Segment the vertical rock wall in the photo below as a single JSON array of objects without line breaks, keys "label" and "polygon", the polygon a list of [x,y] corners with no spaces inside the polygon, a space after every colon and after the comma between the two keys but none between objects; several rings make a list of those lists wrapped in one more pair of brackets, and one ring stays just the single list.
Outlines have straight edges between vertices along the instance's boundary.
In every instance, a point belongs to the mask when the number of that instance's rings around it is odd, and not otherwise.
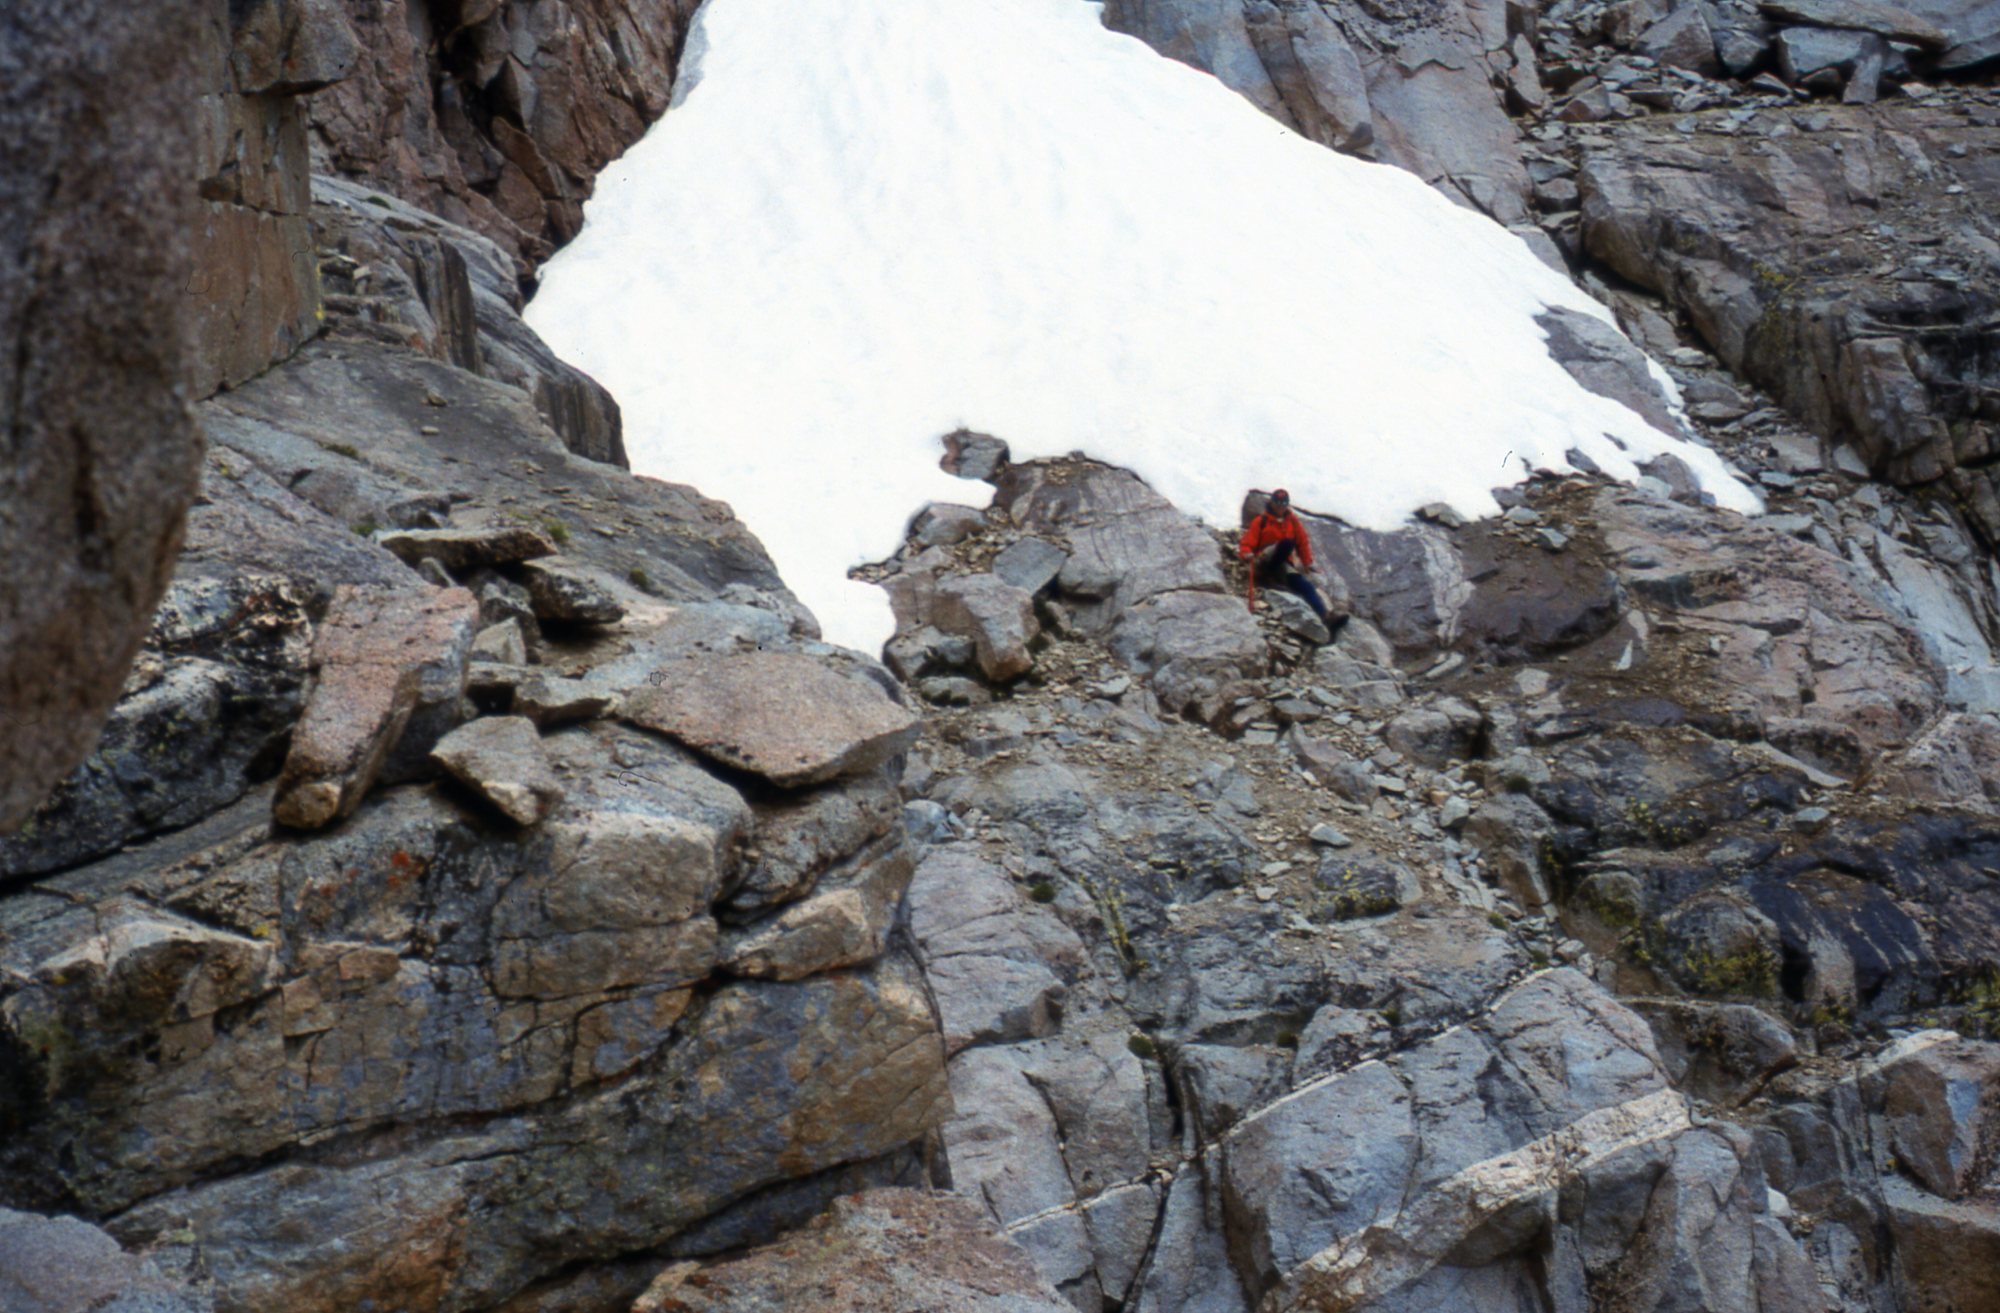
[{"label": "vertical rock wall", "polygon": [[669,104],[680,47],[698,0],[345,0],[365,52],[354,77],[314,98],[311,113],[314,147],[324,171],[366,181],[495,240],[522,261],[522,276],[576,232],[597,171],[635,142]]},{"label": "vertical rock wall", "polygon": [[345,78],[360,54],[353,33],[331,0],[220,0],[202,7],[192,78],[198,90],[195,166],[200,202],[193,239],[194,267],[184,289],[196,306],[192,384],[198,397],[241,383],[288,356],[316,332],[322,315],[309,221],[310,171],[302,94]]},{"label": "vertical rock wall", "polygon": [[168,576],[195,477],[200,440],[188,407],[190,234],[196,201],[184,178],[196,145],[188,116],[164,112],[196,78],[200,4],[179,0],[139,8],[111,0],[16,0],[0,14],[0,270],[0,575],[0,827],[12,826],[85,754],[122,682]]}]

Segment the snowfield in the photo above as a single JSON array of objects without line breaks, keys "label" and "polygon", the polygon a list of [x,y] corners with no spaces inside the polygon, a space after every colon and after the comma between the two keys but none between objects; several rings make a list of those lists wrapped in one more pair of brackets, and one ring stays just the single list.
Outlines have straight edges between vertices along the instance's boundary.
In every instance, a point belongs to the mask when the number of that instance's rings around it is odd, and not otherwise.
[{"label": "snowfield", "polygon": [[1340,156],[1285,130],[1213,79],[1100,27],[1098,6],[1075,0],[709,0],[696,18],[676,107],[601,178],[581,235],[550,262],[527,318],[555,350],[604,382],[622,403],[633,468],[730,501],[834,641],[875,652],[892,631],[885,595],[845,577],[849,566],[893,552],[910,517],[930,500],[982,502],[989,490],[938,471],[939,436],[960,426],[1004,437],[1018,459],[1082,452],[1133,469],[1174,502],[1216,524],[1233,525],[1246,487],[1288,486],[1299,506],[1386,530],[1431,501],[1477,517],[1497,510],[1490,491],[1537,468],[1563,470],[1572,447],[1621,479],[1658,452],[1677,453],[1725,506],[1753,512],[1759,503],[1709,450],[1668,439],[1623,406],[1585,391],[1547,355],[1534,316],[1553,305],[1609,316],[1497,224],[1450,203],[1409,173]]}]

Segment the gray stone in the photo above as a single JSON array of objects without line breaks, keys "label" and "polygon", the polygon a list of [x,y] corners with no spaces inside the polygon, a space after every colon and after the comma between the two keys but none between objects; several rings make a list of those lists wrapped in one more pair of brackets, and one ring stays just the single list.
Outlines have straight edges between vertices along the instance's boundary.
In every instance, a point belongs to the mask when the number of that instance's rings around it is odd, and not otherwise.
[{"label": "gray stone", "polygon": [[12,1313],[211,1313],[212,1301],[164,1275],[153,1261],[123,1252],[116,1241],[99,1229],[74,1217],[46,1217],[0,1208],[0,1306]]},{"label": "gray stone", "polygon": [[958,430],[942,438],[946,453],[939,465],[948,473],[971,480],[995,482],[1000,472],[1005,469],[1009,461],[1009,446],[1002,440],[989,435]]},{"label": "gray stone", "polygon": [[1045,539],[1025,537],[1011,544],[996,556],[992,564],[992,572],[1007,583],[1031,593],[1038,593],[1054,581],[1069,559],[1068,554]]},{"label": "gray stone", "polygon": [[1662,64],[1708,75],[1716,75],[1722,71],[1715,39],[1700,5],[1682,3],[1645,29],[1634,44],[1634,50],[1657,60]]},{"label": "gray stone", "polygon": [[624,616],[625,608],[606,588],[567,566],[535,561],[522,568],[533,611],[539,621],[563,624],[604,625],[614,623]]},{"label": "gray stone", "polygon": [[1951,42],[1947,34],[1917,14],[1877,0],[1759,0],[1759,9],[1775,17],[1820,28],[1849,29],[1873,33],[1939,50]]},{"label": "gray stone", "polygon": [[1321,645],[1331,642],[1331,635],[1327,627],[1302,599],[1280,589],[1265,592],[1267,603],[1275,609],[1280,621],[1288,632],[1310,643]]},{"label": "gray stone", "polygon": [[1313,843],[1332,848],[1345,848],[1351,846],[1352,840],[1332,824],[1323,822],[1313,827],[1308,836]]},{"label": "gray stone", "polygon": [[942,630],[972,638],[981,674],[994,683],[1006,682],[1026,673],[1034,661],[1028,645],[1041,633],[1030,591],[1010,585],[989,572],[948,578],[938,582],[930,620]]},{"label": "gray stone", "polygon": [[469,660],[478,663],[489,663],[520,668],[527,663],[528,654],[520,623],[512,618],[480,630],[469,648]]},{"label": "gray stone", "polygon": [[2000,1045],[1938,1033],[1904,1042],[1884,1055],[1871,1083],[1877,1085],[1895,1159],[1928,1191],[1947,1200],[1963,1199],[1989,1185],[1996,1150],[2000,1150]]},{"label": "gray stone", "polygon": [[534,671],[515,685],[510,709],[515,715],[524,716],[542,730],[597,717],[609,710],[613,699],[600,683],[584,679],[567,678]]},{"label": "gray stone", "polygon": [[984,524],[984,514],[974,507],[932,502],[914,520],[913,540],[921,547],[946,546],[958,543],[980,530]]},{"label": "gray stone", "polygon": [[1461,699],[1445,698],[1431,706],[1405,711],[1389,722],[1383,731],[1386,741],[1405,756],[1429,766],[1441,767],[1454,760],[1462,760],[1471,757],[1485,722],[1479,711]]},{"label": "gray stone", "polygon": [[561,801],[565,793],[544,756],[535,723],[520,716],[475,719],[444,736],[431,751],[432,758],[450,775],[472,789],[518,825],[536,825]]}]

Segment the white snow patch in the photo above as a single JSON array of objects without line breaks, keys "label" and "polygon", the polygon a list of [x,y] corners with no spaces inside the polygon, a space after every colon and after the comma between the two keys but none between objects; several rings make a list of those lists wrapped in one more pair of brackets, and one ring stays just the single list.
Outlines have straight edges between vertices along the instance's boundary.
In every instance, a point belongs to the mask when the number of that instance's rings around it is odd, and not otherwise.
[{"label": "white snow patch", "polygon": [[1081,451],[1132,469],[1178,505],[1216,524],[1233,524],[1245,488],[1287,485],[1298,505],[1382,530],[1438,500],[1471,517],[1496,511],[1490,491],[1533,468],[1564,470],[1571,447],[1621,479],[1657,452],[1677,453],[1724,505],[1753,512],[1759,503],[1709,450],[1667,439],[1624,407],[1583,390],[1546,353],[1534,316],[1561,305],[1610,321],[1604,310],[1495,223],[1449,202],[1408,173],[1339,156],[1287,131],[1213,79],[1100,27],[1098,6],[1073,0],[711,0],[697,16],[678,104],[599,183],[580,237],[550,262],[527,318],[553,348],[604,382],[622,402],[633,468],[731,501],[834,641],[875,651],[892,630],[883,593],[845,578],[849,566],[888,555],[924,502],[983,500],[987,490],[938,471],[939,436],[962,426],[1003,436],[1019,459]]}]

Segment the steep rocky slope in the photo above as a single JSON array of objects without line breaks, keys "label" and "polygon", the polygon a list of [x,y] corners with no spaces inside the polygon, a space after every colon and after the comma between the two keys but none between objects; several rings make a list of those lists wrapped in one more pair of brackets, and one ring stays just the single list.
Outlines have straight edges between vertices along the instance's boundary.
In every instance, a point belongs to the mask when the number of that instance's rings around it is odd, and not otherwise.
[{"label": "steep rocky slope", "polygon": [[[2000,1049],[1920,1027],[1991,1028],[1993,809],[1973,780],[1991,719],[1948,711],[1943,674],[1891,608],[1882,579],[1805,542],[1791,512],[1757,522],[1676,502],[1669,487],[1533,486],[1502,522],[1373,535],[1314,524],[1357,615],[1329,647],[1302,608],[1279,605],[1253,623],[1205,533],[1115,469],[1006,467],[993,512],[933,508],[887,585],[905,597],[1038,596],[1026,635],[1013,609],[914,605],[891,657],[944,712],[909,781],[936,805],[910,896],[911,929],[940,1007],[956,1109],[942,1133],[955,1187],[979,1198],[1082,1308],[1591,1307],[1619,1292],[1629,1307],[1929,1308],[1955,1255],[1982,1252],[1997,1223],[1983,1164]],[[1969,1146],[1942,1177],[1885,1148],[1898,1137]],[[1013,636],[1027,658],[997,701],[982,674]],[[1914,1090],[1960,1079],[1965,1122]]]},{"label": "steep rocky slope", "polygon": [[[188,150],[210,221],[184,259],[212,291],[188,333],[207,449],[182,546],[140,653],[95,750],[0,849],[0,1206],[0,1228],[0,1302],[36,1309],[747,1310],[1739,1309],[1989,1310],[2000,1243],[2000,664],[1985,480],[1993,185],[1980,16],[1788,5],[1421,9],[1270,3],[1108,4],[1106,19],[1202,63],[1322,141],[1403,164],[1545,240],[1674,373],[1695,429],[1762,485],[1769,514],[1718,511],[1667,461],[1633,489],[1588,476],[1530,481],[1478,525],[1441,511],[1391,535],[1310,524],[1353,617],[1334,642],[1285,596],[1250,611],[1223,532],[1088,458],[1012,465],[997,438],[949,434],[945,467],[993,485],[993,508],[924,507],[898,557],[870,568],[899,617],[884,662],[829,647],[727,506],[624,469],[616,403],[519,323],[523,277],[570,230],[593,173],[667,106],[687,7],[588,3],[389,6],[274,2],[213,9],[198,56],[211,145]],[[1633,362],[1577,339],[1571,369],[1676,425]],[[1802,52],[1831,33],[1855,55],[1809,69]],[[94,717],[43,722],[81,753]],[[1832,68],[1854,105],[1813,103]],[[121,373],[149,406],[173,389]],[[7,766],[25,808],[42,784]]]}]

